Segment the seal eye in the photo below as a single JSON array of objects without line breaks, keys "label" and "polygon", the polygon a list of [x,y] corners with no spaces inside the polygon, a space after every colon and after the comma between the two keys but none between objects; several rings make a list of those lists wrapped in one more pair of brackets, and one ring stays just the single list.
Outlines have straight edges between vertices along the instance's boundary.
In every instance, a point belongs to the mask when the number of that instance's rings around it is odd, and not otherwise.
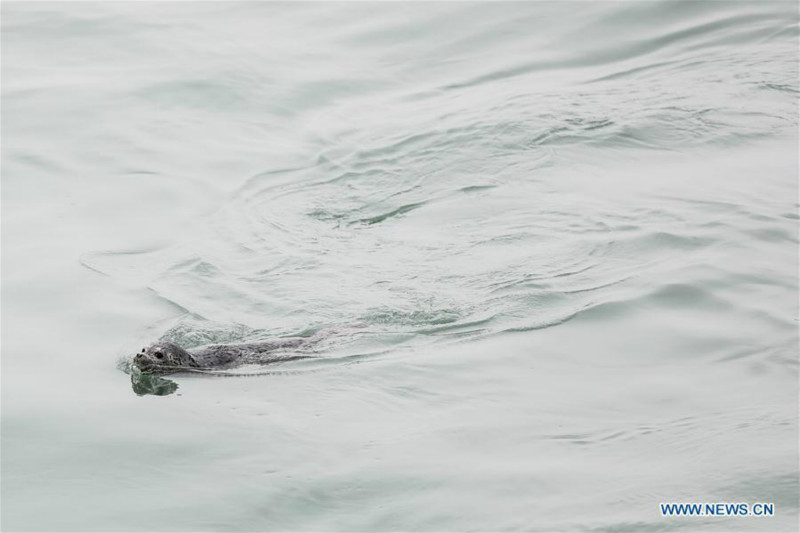
[{"label": "seal eye", "polygon": [[162,352],[158,351],[160,352],[155,352],[155,354],[156,358],[161,359],[163,359],[164,356]]},{"label": "seal eye", "polygon": [[144,353],[145,352],[145,348],[142,348],[141,352]]}]

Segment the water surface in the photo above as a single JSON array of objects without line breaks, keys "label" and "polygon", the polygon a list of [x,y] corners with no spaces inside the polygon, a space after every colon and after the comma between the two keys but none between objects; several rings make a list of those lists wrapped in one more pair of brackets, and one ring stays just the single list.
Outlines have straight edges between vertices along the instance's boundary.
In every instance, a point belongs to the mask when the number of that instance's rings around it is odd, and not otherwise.
[{"label": "water surface", "polygon": [[[634,2],[420,3],[2,3],[2,528],[9,531],[524,530],[538,531],[797,530],[798,523],[798,11],[796,2]],[[290,363],[250,377],[177,376],[166,382],[141,381],[125,372],[127,360],[147,342],[164,337],[188,346],[310,333],[334,326],[346,331],[319,346],[319,361]],[[660,501],[775,502],[775,518],[664,519],[657,508]]]}]

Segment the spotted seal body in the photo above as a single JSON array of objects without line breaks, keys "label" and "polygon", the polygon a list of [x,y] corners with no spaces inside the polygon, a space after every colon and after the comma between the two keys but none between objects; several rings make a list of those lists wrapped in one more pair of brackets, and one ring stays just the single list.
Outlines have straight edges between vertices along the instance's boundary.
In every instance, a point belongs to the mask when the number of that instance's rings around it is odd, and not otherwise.
[{"label": "spotted seal body", "polygon": [[133,362],[142,372],[153,374],[166,374],[184,371],[225,369],[243,364],[254,363],[262,364],[310,357],[305,355],[283,354],[274,353],[279,350],[297,348],[309,342],[310,338],[285,338],[264,342],[221,345],[211,345],[185,350],[176,344],[165,341],[157,342],[145,348],[133,358]]}]

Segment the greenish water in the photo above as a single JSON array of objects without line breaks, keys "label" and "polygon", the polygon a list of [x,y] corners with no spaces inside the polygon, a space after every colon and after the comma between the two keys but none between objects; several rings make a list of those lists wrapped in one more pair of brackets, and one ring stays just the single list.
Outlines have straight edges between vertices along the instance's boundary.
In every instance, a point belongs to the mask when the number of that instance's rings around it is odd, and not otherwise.
[{"label": "greenish water", "polygon": [[[798,528],[798,8],[796,2],[634,2],[420,3],[12,3],[2,4],[2,529],[6,531],[663,531],[794,531]],[[160,381],[127,373],[129,358],[145,344],[162,337],[189,346],[305,333],[331,327],[345,331],[318,346],[318,360],[241,370],[250,376],[179,375]],[[775,502],[773,518],[663,518],[659,502]]]}]

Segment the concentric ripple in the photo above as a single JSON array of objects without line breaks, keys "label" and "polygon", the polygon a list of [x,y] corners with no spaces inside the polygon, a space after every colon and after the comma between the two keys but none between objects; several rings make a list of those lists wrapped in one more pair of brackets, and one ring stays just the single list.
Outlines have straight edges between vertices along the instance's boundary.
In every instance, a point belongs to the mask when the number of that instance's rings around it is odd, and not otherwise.
[{"label": "concentric ripple", "polygon": [[[692,301],[715,276],[727,277],[741,246],[761,246],[767,242],[795,242],[794,219],[780,218],[793,206],[780,203],[783,185],[768,185],[755,195],[738,169],[733,179],[725,176],[732,148],[761,139],[783,138],[797,126],[795,68],[791,37],[796,34],[780,6],[732,5],[718,13],[705,3],[656,3],[630,5],[630,12],[590,7],[571,24],[583,37],[629,26],[630,17],[655,17],[663,21],[655,33],[633,24],[629,43],[599,41],[587,47],[556,32],[532,34],[523,28],[543,25],[558,9],[542,4],[519,6],[515,18],[488,9],[507,32],[470,35],[505,49],[530,50],[529,56],[506,54],[485,72],[457,61],[427,78],[406,72],[393,54],[414,53],[393,49],[394,22],[382,18],[386,32],[319,33],[334,47],[371,42],[370,52],[354,48],[353,59],[369,64],[378,53],[404,83],[390,90],[380,75],[371,81],[344,69],[340,79],[296,79],[292,99],[277,97],[277,115],[296,110],[275,130],[304,150],[293,164],[266,165],[231,189],[186,239],[138,253],[110,251],[84,254],[83,264],[113,276],[132,277],[187,313],[195,327],[287,333],[328,325],[363,322],[388,335],[402,333],[406,339],[463,338],[554,327],[581,315],[602,316],[660,305],[675,287],[684,287],[668,301]],[[257,88],[269,75],[256,69],[238,73],[227,82],[198,79],[150,85],[135,96],[149,102],[204,108],[257,123]],[[718,270],[699,279],[682,273],[700,262]],[[468,42],[444,32],[437,53]],[[735,300],[708,294],[697,301],[714,300],[737,312]],[[473,12],[465,5],[456,17]]]}]

